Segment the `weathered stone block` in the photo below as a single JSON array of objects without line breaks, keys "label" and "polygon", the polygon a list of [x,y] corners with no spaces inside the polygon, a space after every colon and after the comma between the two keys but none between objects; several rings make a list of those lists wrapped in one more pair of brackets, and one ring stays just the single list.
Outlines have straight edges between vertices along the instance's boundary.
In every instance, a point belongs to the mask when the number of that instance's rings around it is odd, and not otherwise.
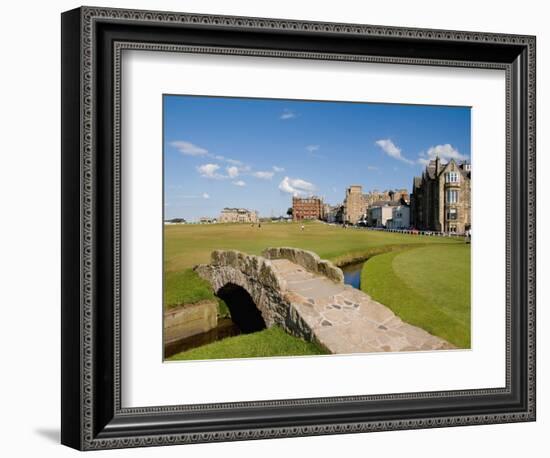
[{"label": "weathered stone block", "polygon": [[342,270],[334,265],[332,262],[325,260],[321,260],[318,265],[319,273],[338,283],[344,283],[344,276]]},{"label": "weathered stone block", "polygon": [[342,271],[328,260],[321,260],[319,256],[313,252],[290,247],[277,247],[275,248],[268,248],[262,252],[262,256],[268,259],[286,259],[303,267],[307,270],[313,273],[317,273],[323,275],[336,282],[343,283],[344,279]]},{"label": "weathered stone block", "polygon": [[206,300],[194,304],[190,304],[166,311],[164,314],[164,337],[165,343],[170,343],[175,341],[211,330],[217,326],[217,314],[218,306],[216,301],[210,300]]}]

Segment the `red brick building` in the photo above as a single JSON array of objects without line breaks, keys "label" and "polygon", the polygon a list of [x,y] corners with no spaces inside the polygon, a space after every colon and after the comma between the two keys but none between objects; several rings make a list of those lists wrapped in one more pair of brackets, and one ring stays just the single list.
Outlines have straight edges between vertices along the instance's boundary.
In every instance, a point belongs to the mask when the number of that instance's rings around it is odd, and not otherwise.
[{"label": "red brick building", "polygon": [[323,199],[314,196],[306,198],[293,197],[292,205],[293,213],[292,213],[294,221],[306,220],[323,219],[324,210]]}]

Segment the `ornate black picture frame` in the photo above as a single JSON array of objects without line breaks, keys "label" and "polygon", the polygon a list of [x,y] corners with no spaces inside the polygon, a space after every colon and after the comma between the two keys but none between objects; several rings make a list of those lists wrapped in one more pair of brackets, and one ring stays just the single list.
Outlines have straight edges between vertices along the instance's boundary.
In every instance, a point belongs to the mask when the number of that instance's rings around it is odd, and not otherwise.
[{"label": "ornate black picture frame", "polygon": [[[344,24],[82,7],[62,14],[62,444],[83,450],[406,429],[528,421],[535,419],[535,37],[528,36]],[[123,49],[314,59],[500,69],[506,72],[507,225],[506,230],[506,384],[505,388],[287,400],[131,408],[121,407],[120,298],[120,56]]]}]

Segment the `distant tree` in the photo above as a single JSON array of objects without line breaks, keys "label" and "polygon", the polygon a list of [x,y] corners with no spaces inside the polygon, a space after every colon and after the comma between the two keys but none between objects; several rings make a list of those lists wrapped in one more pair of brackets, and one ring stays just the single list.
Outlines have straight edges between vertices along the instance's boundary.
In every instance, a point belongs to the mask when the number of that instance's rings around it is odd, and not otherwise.
[{"label": "distant tree", "polygon": [[293,214],[293,208],[291,207],[289,208],[288,209],[286,213],[288,216],[292,216]]}]

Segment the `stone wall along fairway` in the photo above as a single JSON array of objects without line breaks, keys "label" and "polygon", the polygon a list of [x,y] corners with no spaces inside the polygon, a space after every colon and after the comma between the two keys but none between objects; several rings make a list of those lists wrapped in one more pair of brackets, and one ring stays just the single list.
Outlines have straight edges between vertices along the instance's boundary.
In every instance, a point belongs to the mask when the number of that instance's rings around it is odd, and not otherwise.
[{"label": "stone wall along fairway", "polygon": [[284,278],[277,272],[272,261],[261,256],[250,255],[234,250],[216,250],[211,253],[211,263],[207,265],[197,265],[194,269],[200,277],[208,281],[216,293],[227,284],[231,284],[242,287],[251,297],[260,312],[267,327],[280,326],[292,335],[311,341],[313,337],[311,331],[303,319],[295,313],[284,294],[287,288],[287,284]]},{"label": "stone wall along fairway", "polygon": [[164,312],[164,339],[165,343],[171,343],[187,337],[206,332],[216,327],[218,322],[217,317],[218,306],[216,301],[210,300],[205,300],[194,304],[190,304],[175,308]]}]

